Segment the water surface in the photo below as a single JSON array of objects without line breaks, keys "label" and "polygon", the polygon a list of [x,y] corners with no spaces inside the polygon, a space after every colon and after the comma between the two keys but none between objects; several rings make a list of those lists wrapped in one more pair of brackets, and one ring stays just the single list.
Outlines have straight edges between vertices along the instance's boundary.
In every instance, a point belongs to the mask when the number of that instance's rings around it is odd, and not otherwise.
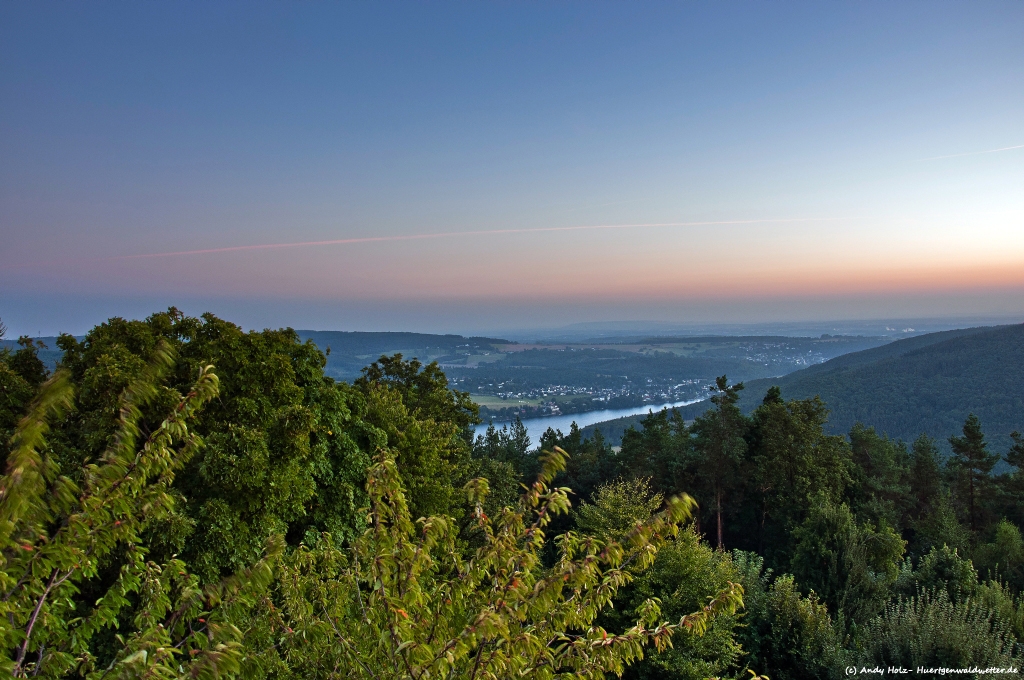
[{"label": "water surface", "polygon": [[[655,405],[649,404],[636,407],[620,409],[608,409],[565,415],[557,415],[525,419],[521,421],[527,430],[533,446],[537,446],[541,434],[550,427],[565,434],[569,432],[572,422],[576,422],[577,426],[581,428],[597,423],[629,416],[647,413],[651,411],[657,412],[665,408],[675,408],[697,403],[702,399],[693,399],[682,401]],[[510,424],[508,421],[494,421],[495,427],[499,429],[504,425]],[[486,423],[479,426],[477,431],[481,432],[487,427]]]}]

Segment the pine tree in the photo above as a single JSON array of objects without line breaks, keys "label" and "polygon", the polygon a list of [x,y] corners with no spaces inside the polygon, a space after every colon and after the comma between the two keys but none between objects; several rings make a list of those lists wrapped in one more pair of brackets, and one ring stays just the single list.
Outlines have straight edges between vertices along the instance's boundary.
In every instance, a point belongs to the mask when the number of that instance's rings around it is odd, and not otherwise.
[{"label": "pine tree", "polygon": [[910,484],[910,492],[914,506],[911,511],[913,518],[919,519],[932,512],[937,504],[941,499],[942,489],[942,478],[938,450],[933,440],[923,433],[913,444],[911,455]]},{"label": "pine tree", "polygon": [[1013,443],[1011,447],[1005,456],[1006,462],[1019,470],[1024,469],[1024,435],[1017,431],[1013,431],[1010,436]]},{"label": "pine tree", "polygon": [[951,436],[949,441],[953,451],[953,455],[948,464],[958,483],[960,494],[968,504],[968,523],[972,532],[973,540],[977,540],[978,532],[982,529],[983,515],[983,500],[991,484],[991,471],[1000,457],[988,451],[979,420],[974,414],[970,414],[963,425],[963,437]]},{"label": "pine tree", "polygon": [[716,520],[716,548],[724,548],[723,533],[723,501],[728,488],[733,484],[746,449],[745,435],[748,427],[747,421],[736,405],[743,384],[728,385],[727,376],[717,377],[711,402],[717,407],[696,420],[693,429],[697,436],[696,445],[699,457],[697,465],[699,476],[710,489]]}]

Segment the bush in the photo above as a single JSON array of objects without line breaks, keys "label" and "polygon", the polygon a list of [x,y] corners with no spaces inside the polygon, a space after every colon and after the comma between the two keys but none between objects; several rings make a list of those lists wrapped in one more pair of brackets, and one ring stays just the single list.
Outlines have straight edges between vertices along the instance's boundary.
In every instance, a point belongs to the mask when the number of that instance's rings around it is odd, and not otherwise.
[{"label": "bush", "polygon": [[755,554],[735,551],[733,561],[740,574],[745,593],[745,609],[736,635],[745,653],[744,664],[774,680],[796,680],[837,677],[846,663],[842,637],[825,607],[813,592],[803,598],[793,577],[786,575],[772,580],[771,571],[763,572],[763,559]]},{"label": "bush", "polygon": [[900,574],[900,563],[906,543],[892,529],[883,523],[877,528],[869,523],[858,524],[847,504],[835,504],[820,493],[804,523],[793,531],[795,546],[791,564],[795,575],[801,585],[814,591],[831,610],[845,615],[847,625],[860,623],[876,615],[891,596],[891,589]]},{"label": "bush", "polygon": [[883,613],[866,625],[862,631],[862,663],[881,666],[896,665],[914,668],[946,667],[951,668],[1021,666],[1022,659],[1016,649],[1014,636],[1007,625],[992,611],[972,599],[954,603],[945,589],[921,591],[911,598],[901,597],[886,607]]},{"label": "bush", "polygon": [[909,597],[922,590],[931,592],[940,589],[944,590],[950,600],[956,602],[974,595],[978,586],[978,575],[971,561],[961,556],[958,550],[944,545],[940,548],[933,548],[920,562],[916,570],[910,571],[905,567],[899,578],[899,589],[904,596]]}]

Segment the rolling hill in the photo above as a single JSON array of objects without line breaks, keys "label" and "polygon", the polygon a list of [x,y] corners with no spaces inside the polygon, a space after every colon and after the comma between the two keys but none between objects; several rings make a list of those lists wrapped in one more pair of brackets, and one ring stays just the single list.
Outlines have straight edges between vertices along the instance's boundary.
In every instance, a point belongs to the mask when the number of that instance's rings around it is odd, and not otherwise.
[{"label": "rolling hill", "polygon": [[471,355],[476,353],[493,351],[496,345],[509,345],[509,340],[480,337],[467,337],[451,334],[442,335],[405,332],[357,332],[297,330],[298,335],[304,340],[312,340],[322,351],[331,350],[325,371],[327,375],[338,379],[351,380],[359,376],[362,368],[376,360],[384,354],[402,353],[407,358],[419,358],[424,364],[436,360],[443,362],[448,356]]},{"label": "rolling hill", "polygon": [[[1009,432],[1024,431],[1024,324],[1008,326],[975,328],[933,333],[846,355],[776,378],[747,381],[739,406],[749,413],[757,406],[770,386],[779,385],[785,399],[801,399],[820,395],[831,411],[829,427],[835,433],[846,433],[856,422],[867,424],[894,438],[910,441],[923,432],[935,438],[943,447],[948,436],[958,432],[968,414],[977,414],[994,450],[1003,451],[1010,445]],[[681,410],[688,420],[708,408],[706,401]],[[628,423],[611,422],[594,426],[610,433],[621,431]]]}]

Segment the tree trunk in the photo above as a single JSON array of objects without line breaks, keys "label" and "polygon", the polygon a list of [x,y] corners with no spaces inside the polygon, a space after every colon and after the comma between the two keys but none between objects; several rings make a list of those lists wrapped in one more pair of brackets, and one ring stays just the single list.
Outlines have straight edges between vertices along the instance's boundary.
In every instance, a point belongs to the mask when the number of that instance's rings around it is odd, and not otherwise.
[{"label": "tree trunk", "polygon": [[762,510],[759,527],[758,538],[758,553],[763,555],[764,535],[764,529],[768,511],[767,492],[762,490]]},{"label": "tree trunk", "polygon": [[976,535],[975,506],[974,472],[974,471],[970,466],[968,469],[969,482],[970,522],[972,534],[972,542],[976,541]]},{"label": "tree trunk", "polygon": [[716,493],[716,503],[717,525],[717,549],[723,549],[722,524],[722,507],[721,503],[722,499],[722,494],[721,489],[718,489]]}]

